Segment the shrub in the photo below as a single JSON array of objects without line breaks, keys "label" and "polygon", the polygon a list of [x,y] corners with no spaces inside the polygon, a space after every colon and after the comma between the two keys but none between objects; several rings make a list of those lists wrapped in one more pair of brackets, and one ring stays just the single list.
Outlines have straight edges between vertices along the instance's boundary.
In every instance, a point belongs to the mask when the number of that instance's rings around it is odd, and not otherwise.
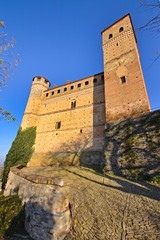
[{"label": "shrub", "polygon": [[11,167],[17,165],[21,165],[26,166],[31,157],[34,150],[33,147],[34,142],[35,142],[36,133],[36,129],[35,127],[31,127],[29,128],[24,129],[26,130],[19,129],[16,137],[12,144],[12,145],[6,157],[4,164],[4,170],[2,176],[2,186],[3,190],[7,181],[8,174],[10,170]]}]

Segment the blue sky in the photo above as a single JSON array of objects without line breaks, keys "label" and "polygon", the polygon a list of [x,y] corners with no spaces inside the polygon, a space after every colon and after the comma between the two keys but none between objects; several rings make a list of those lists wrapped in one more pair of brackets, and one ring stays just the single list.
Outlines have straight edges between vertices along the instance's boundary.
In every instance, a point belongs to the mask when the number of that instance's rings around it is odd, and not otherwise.
[{"label": "blue sky", "polygon": [[141,8],[138,0],[48,0],[1,0],[0,14],[1,20],[5,21],[5,32],[8,33],[8,38],[14,37],[16,40],[16,44],[13,50],[19,53],[21,61],[17,69],[12,78],[7,81],[9,87],[1,89],[0,96],[0,105],[6,109],[11,111],[16,118],[16,122],[12,122],[8,123],[0,119],[0,164],[2,163],[15,137],[21,122],[30,90],[32,79],[35,75],[40,75],[49,79],[52,85],[59,85],[63,84],[68,80],[74,81],[103,71],[103,62],[101,40],[101,31],[128,13],[130,12],[138,41],[138,46],[141,58],[141,62],[150,102],[152,108],[160,108],[160,83],[159,79],[160,73],[160,61],[152,65],[157,52],[159,51],[159,40],[157,35],[151,31],[138,31],[138,27],[144,24],[156,12]]}]

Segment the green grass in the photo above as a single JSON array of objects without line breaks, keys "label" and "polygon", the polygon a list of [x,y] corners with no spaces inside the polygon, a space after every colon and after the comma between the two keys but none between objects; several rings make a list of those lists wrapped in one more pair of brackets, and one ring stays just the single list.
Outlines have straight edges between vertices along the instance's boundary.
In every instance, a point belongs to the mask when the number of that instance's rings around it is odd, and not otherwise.
[{"label": "green grass", "polygon": [[21,201],[17,195],[5,197],[2,194],[2,192],[0,192],[0,237],[4,237],[13,235],[15,233],[26,233],[24,226],[25,215],[24,206],[22,206]]}]

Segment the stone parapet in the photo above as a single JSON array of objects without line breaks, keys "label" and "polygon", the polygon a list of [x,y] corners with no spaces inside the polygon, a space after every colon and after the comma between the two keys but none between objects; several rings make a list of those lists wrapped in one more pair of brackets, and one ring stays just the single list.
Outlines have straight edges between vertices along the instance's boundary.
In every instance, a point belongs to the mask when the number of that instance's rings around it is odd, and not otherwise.
[{"label": "stone parapet", "polygon": [[53,185],[62,186],[60,187],[65,186],[72,184],[71,183],[71,181],[65,178],[55,177],[41,176],[37,174],[33,173],[35,174],[28,174],[19,170],[18,167],[15,166],[10,169],[10,171],[16,175],[20,176],[21,177],[34,183],[42,184]]}]

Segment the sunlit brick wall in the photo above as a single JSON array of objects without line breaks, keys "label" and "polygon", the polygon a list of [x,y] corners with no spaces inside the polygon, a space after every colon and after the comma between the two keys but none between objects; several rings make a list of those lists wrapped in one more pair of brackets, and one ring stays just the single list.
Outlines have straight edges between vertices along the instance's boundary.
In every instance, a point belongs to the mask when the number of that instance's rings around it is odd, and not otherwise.
[{"label": "sunlit brick wall", "polygon": [[104,63],[105,92],[106,114],[106,121],[109,122],[135,115],[139,115],[150,111],[150,109],[146,90],[141,67],[140,62],[139,55],[136,42],[136,39],[132,25],[131,20],[129,14],[102,32]]}]

